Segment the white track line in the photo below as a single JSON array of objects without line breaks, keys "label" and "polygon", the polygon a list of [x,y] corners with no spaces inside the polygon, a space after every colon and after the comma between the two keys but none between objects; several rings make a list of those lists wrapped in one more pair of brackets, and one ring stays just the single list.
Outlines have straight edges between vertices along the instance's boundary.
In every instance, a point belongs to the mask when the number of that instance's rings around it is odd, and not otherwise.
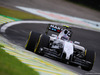
[{"label": "white track line", "polygon": [[[82,27],[74,25],[67,24],[63,23],[52,22],[48,21],[35,21],[29,20],[31,21],[27,20],[25,21],[20,21],[10,22],[6,24],[1,27],[0,31],[5,33],[6,29],[9,27],[20,24],[25,23],[36,23],[40,24],[38,23],[43,24],[49,24],[62,25],[60,26],[64,25],[67,25],[72,27],[81,28],[83,29],[97,31],[86,27]],[[99,31],[98,30],[98,32],[99,32]]]}]

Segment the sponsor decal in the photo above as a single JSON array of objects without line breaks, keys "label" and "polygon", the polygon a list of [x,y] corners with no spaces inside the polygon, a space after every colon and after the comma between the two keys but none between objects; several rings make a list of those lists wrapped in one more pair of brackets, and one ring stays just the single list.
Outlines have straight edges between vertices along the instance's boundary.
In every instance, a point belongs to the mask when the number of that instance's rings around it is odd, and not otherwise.
[{"label": "sponsor decal", "polygon": [[49,30],[54,31],[60,33],[63,29],[55,25],[51,24],[49,27]]}]

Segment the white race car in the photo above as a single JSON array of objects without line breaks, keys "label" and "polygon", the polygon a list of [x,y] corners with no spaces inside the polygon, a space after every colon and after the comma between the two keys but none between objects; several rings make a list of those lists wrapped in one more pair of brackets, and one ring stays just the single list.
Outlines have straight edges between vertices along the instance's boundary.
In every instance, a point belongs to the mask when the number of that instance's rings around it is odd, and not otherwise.
[{"label": "white race car", "polygon": [[[66,28],[64,29],[52,24],[49,24],[45,33],[47,34],[42,34],[35,32],[31,31],[29,35],[29,37],[25,46],[26,49],[33,52],[37,54],[51,57],[61,60],[65,62],[69,62],[67,63],[72,64],[79,66],[81,66],[82,69],[89,71],[92,69],[94,62],[95,57],[95,53],[94,51],[85,49],[83,46],[80,46],[79,42],[76,41],[76,42],[71,41],[70,39],[72,35],[72,32],[70,27],[66,26],[65,26]],[[58,32],[60,34],[58,35],[52,34],[51,36],[49,35],[48,34],[49,30],[50,31]]]}]

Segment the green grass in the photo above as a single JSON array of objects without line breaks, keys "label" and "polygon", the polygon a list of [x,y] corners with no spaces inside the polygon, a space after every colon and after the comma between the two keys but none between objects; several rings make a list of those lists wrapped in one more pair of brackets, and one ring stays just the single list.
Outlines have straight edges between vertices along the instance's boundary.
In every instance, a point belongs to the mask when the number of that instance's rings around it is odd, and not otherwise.
[{"label": "green grass", "polygon": [[47,19],[46,18],[35,15],[22,11],[11,9],[3,7],[0,7],[0,14],[3,15],[15,18],[22,19],[30,19],[43,20],[49,20]]},{"label": "green grass", "polygon": [[21,62],[14,56],[10,55],[2,49],[3,47],[4,46],[0,45],[0,75],[39,75],[39,73],[35,71],[31,68],[29,67],[25,64]]}]

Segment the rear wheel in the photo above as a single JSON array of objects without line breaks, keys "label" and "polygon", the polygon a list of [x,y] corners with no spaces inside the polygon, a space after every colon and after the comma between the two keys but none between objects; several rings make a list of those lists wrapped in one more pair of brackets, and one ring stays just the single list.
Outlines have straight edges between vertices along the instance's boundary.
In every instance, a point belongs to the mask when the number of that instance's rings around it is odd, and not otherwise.
[{"label": "rear wheel", "polygon": [[[41,33],[41,37],[38,42],[37,45],[36,49],[35,49],[39,54],[44,55],[45,51],[44,53],[43,48],[44,47],[48,48],[49,46],[50,37],[46,35],[42,35]],[[42,52],[41,50],[42,48]]]},{"label": "rear wheel", "polygon": [[36,44],[38,41],[41,34],[39,33],[38,33],[31,31],[29,35],[28,39],[26,43],[25,48],[26,49],[30,51],[34,52],[34,51]]},{"label": "rear wheel", "polygon": [[31,31],[29,35],[29,37],[25,46],[25,50],[26,49],[35,53],[37,53],[43,55],[44,55],[43,47],[44,47],[48,48],[49,46],[50,37],[49,36],[38,33]]},{"label": "rear wheel", "polygon": [[92,69],[94,63],[95,57],[95,52],[91,50],[87,50],[85,58],[85,60],[90,62],[91,63],[87,65],[89,66],[81,66],[82,69],[89,71]]}]

